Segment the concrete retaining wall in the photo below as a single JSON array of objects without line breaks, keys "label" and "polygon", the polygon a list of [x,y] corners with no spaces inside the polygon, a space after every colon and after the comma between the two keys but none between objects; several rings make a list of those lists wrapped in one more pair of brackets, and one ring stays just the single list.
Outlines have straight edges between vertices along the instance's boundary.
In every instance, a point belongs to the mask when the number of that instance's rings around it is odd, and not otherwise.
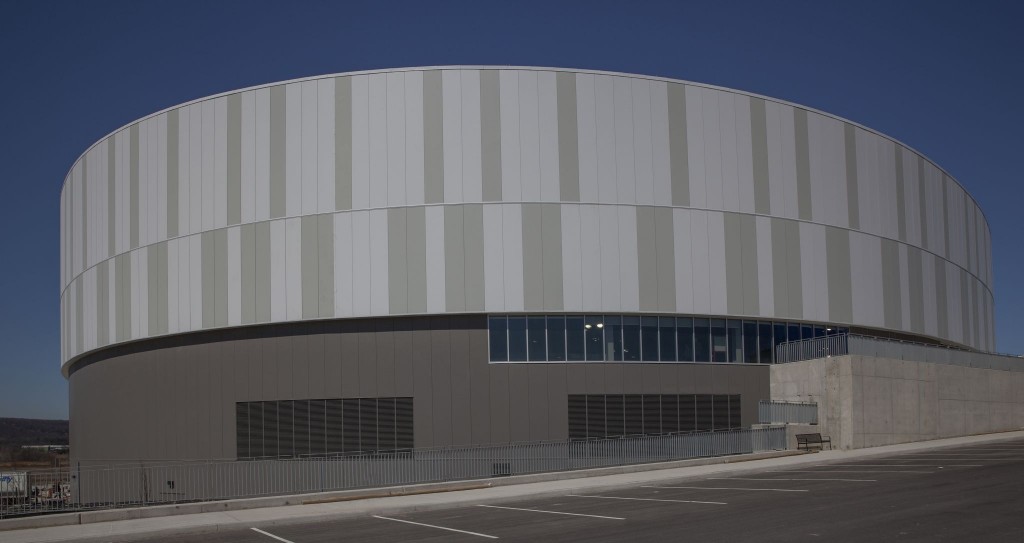
[{"label": "concrete retaining wall", "polygon": [[835,448],[849,449],[1012,430],[1024,428],[1024,372],[993,370],[855,355],[849,355],[776,365],[771,368],[770,386],[772,400],[818,402],[820,432],[831,436]]}]

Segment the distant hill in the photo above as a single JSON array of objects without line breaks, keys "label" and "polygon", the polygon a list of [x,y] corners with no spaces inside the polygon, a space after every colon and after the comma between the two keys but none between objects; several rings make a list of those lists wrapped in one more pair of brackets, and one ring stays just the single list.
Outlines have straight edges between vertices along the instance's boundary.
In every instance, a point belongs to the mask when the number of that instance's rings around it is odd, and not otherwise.
[{"label": "distant hill", "polygon": [[27,419],[15,418],[0,418],[0,446],[45,445],[65,445],[69,443],[69,421],[62,420]]}]

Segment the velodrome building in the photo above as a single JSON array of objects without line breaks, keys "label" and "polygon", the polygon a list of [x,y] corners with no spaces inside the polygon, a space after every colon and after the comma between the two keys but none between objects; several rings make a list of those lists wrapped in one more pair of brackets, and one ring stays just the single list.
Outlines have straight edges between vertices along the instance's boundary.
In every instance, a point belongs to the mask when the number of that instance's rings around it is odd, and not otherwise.
[{"label": "velodrome building", "polygon": [[270,84],[195,100],[136,120],[95,143],[72,165],[61,191],[61,367],[70,384],[71,461],[84,463],[247,458],[570,439],[744,427],[757,423],[757,401],[769,398],[774,347],[785,342],[850,332],[981,351],[994,349],[991,235],[982,209],[953,177],[920,153],[870,128],[806,107],[741,91],[649,76],[549,68],[435,67],[348,73]]}]

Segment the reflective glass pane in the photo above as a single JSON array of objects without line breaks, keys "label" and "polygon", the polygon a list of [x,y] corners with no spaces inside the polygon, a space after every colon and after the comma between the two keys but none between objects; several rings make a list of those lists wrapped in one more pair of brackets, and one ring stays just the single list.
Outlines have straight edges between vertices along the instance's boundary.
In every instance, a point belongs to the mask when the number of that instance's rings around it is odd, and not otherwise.
[{"label": "reflective glass pane", "polygon": [[490,358],[491,361],[508,361],[507,342],[507,318],[504,316],[491,316],[488,321]]},{"label": "reflective glass pane", "polygon": [[687,317],[678,317],[676,321],[677,340],[678,350],[677,357],[679,361],[689,362],[694,361],[694,319]]},{"label": "reflective glass pane", "polygon": [[622,328],[622,316],[605,315],[604,319],[605,333],[604,337],[605,347],[605,360],[610,361],[623,361]]},{"label": "reflective glass pane", "polygon": [[742,327],[742,322],[738,320],[728,320],[727,325],[728,353],[728,362],[739,362],[743,360]]},{"label": "reflective glass pane", "polygon": [[604,360],[604,353],[603,336],[604,320],[602,316],[588,315],[585,319],[584,327],[586,342],[586,360],[591,361],[599,361]]},{"label": "reflective glass pane", "polygon": [[795,323],[789,323],[787,326],[788,333],[788,337],[786,341],[792,342],[793,341],[800,341],[800,328],[799,324]]},{"label": "reflective glass pane", "polygon": [[694,318],[693,322],[694,340],[693,338],[694,350],[694,361],[699,362],[709,362],[712,360],[711,355],[711,329],[709,319]]},{"label": "reflective glass pane", "polygon": [[763,364],[771,363],[773,359],[773,338],[772,323],[763,321],[758,323],[759,349],[759,362]]},{"label": "reflective glass pane", "polygon": [[825,335],[825,327],[820,325],[818,325],[814,327],[814,336],[815,338],[824,337]]},{"label": "reflective glass pane", "polygon": [[562,361],[566,360],[565,338],[565,317],[559,316],[547,316],[547,359],[550,361]]},{"label": "reflective glass pane", "polygon": [[803,324],[800,326],[801,330],[801,339],[804,340],[810,339],[814,337],[813,332],[813,327],[807,324]]},{"label": "reflective glass pane", "polygon": [[526,336],[526,317],[508,317],[508,324],[509,348],[509,361],[525,361],[527,353]]},{"label": "reflective glass pane", "polygon": [[640,326],[641,322],[640,317],[630,316],[622,317],[623,327],[623,360],[628,361],[639,361],[641,357],[640,332]]},{"label": "reflective glass pane", "polygon": [[544,361],[546,358],[546,328],[545,317],[541,316],[531,316],[527,318],[528,338],[528,359],[531,361]]},{"label": "reflective glass pane", "polygon": [[726,319],[711,319],[710,325],[711,331],[711,344],[712,350],[711,354],[712,362],[728,362],[728,343],[726,331]]},{"label": "reflective glass pane", "polygon": [[641,317],[641,349],[642,353],[641,358],[645,361],[658,361],[658,317]]},{"label": "reflective glass pane", "polygon": [[580,361],[585,360],[585,351],[584,318],[581,316],[567,316],[565,320],[566,324],[566,342],[567,360],[572,361]]},{"label": "reflective glass pane", "polygon": [[758,346],[757,323],[750,321],[743,321],[743,362],[748,363],[758,363]]},{"label": "reflective glass pane", "polygon": [[660,361],[677,361],[676,352],[676,341],[675,318],[671,317],[659,317],[660,331]]}]

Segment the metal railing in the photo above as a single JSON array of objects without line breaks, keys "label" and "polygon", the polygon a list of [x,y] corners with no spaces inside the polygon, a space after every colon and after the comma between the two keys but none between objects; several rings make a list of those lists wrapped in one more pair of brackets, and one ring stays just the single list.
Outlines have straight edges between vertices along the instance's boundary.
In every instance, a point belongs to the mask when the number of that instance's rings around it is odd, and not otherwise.
[{"label": "metal railing", "polygon": [[808,424],[818,424],[818,407],[816,403],[809,403],[778,401],[761,400],[758,405],[759,423],[764,424],[783,424],[787,423]]},{"label": "metal railing", "polygon": [[776,347],[776,364],[851,354],[912,361],[1011,371],[1024,371],[1024,357],[992,353],[885,338],[852,334],[841,334],[805,340],[782,343]]},{"label": "metal railing", "polygon": [[[547,472],[575,470],[786,449],[785,429],[781,427],[628,437],[596,440],[544,442],[453,448],[428,448],[388,453],[331,455],[285,459],[227,460],[202,463],[185,462],[157,465],[96,466],[29,473],[27,488],[31,489],[23,496],[0,496],[0,518],[42,513],[130,507],[172,503],[195,502],[477,479]],[[46,481],[44,487],[54,490],[42,497],[36,481]]]}]

